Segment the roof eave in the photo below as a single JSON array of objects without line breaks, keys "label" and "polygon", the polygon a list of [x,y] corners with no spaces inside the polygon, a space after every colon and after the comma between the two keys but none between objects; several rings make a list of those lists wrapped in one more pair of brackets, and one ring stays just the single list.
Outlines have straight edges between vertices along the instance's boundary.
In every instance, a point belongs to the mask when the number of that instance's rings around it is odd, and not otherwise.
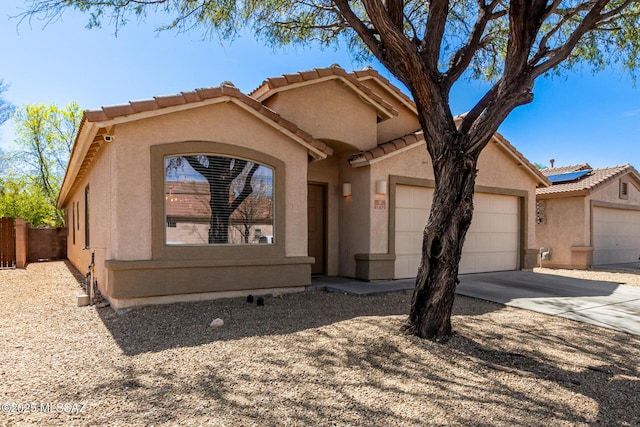
[{"label": "roof eave", "polygon": [[83,163],[85,157],[100,126],[94,122],[89,122],[86,118],[86,111],[83,116],[77,137],[73,147],[60,190],[56,204],[57,209],[62,209],[70,192],[74,185],[77,176]]},{"label": "roof eave", "polygon": [[360,77],[356,77],[359,81],[374,80],[390,94],[413,113],[417,116],[418,112],[415,103],[395,92],[395,91],[388,87],[391,83],[382,79],[381,77],[369,74],[365,76]]}]

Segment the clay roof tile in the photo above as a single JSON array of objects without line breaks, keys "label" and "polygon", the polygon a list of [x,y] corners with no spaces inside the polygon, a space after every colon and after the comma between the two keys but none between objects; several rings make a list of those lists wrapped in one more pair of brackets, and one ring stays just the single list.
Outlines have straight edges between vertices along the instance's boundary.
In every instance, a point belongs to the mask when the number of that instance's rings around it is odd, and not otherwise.
[{"label": "clay roof tile", "polygon": [[[603,184],[626,172],[635,170],[630,164],[594,169],[590,172],[572,182],[556,183],[551,186],[544,188],[539,188],[535,191],[537,195],[554,194],[568,193],[584,191],[591,191]],[[568,173],[585,169],[569,170],[563,169],[567,167],[558,167],[553,169],[563,171],[555,174]]]},{"label": "clay roof tile", "polygon": [[132,108],[130,104],[123,104],[121,105],[106,106],[102,108],[104,113],[107,117],[111,118],[133,114],[135,113],[134,109]]},{"label": "clay roof tile", "polygon": [[164,108],[172,106],[185,104],[187,102],[185,97],[181,94],[177,95],[161,96],[155,96],[154,98],[159,108]]},{"label": "clay roof tile", "polygon": [[130,102],[132,109],[137,113],[157,109],[158,107],[157,103],[155,99],[148,99],[150,100],[132,101]]}]

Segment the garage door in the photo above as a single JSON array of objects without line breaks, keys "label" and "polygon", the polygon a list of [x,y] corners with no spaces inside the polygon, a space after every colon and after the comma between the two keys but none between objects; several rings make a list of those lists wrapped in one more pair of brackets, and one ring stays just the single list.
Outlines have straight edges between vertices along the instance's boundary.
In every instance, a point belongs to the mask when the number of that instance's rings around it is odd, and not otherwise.
[{"label": "garage door", "polygon": [[630,262],[637,262],[640,256],[640,211],[617,209],[598,207],[594,207],[593,210],[593,261],[594,265],[610,264]]},{"label": "garage door", "polygon": [[[514,270],[518,268],[519,226],[519,205],[517,197],[479,193],[474,196],[474,216],[463,247],[462,256],[459,270],[460,274],[481,272]],[[396,226],[395,243],[396,251],[395,278],[406,278],[415,277],[421,257],[422,233],[427,221],[433,197],[433,189],[422,187],[399,185],[396,188],[395,228]]]}]

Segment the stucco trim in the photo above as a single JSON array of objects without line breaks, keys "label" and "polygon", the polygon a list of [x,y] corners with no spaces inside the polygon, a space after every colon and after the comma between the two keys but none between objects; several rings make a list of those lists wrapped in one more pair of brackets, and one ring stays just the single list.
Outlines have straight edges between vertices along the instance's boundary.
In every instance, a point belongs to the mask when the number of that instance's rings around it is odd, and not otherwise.
[{"label": "stucco trim", "polygon": [[394,265],[396,257],[392,254],[374,254],[367,253],[363,254],[355,254],[354,257],[356,264],[355,278],[369,281],[374,280],[389,280],[394,278]]},{"label": "stucco trim", "polygon": [[640,205],[621,204],[621,203],[608,202],[595,200],[591,200],[591,207],[600,207],[616,209],[632,210],[636,211],[640,211]]},{"label": "stucco trim", "polygon": [[[154,260],[177,259],[184,261],[189,260],[215,259],[280,258],[285,258],[285,229],[286,225],[285,216],[286,203],[285,184],[286,167],[284,162],[268,154],[251,149],[234,145],[216,142],[198,141],[170,143],[151,146],[151,212],[152,234],[152,256]],[[274,217],[275,243],[266,245],[169,245],[165,244],[164,157],[170,155],[191,154],[209,153],[225,155],[254,160],[273,168],[274,172]]]},{"label": "stucco trim", "polygon": [[578,197],[584,197],[590,194],[590,190],[577,190],[575,191],[566,192],[558,193],[554,193],[536,194],[536,199],[539,200],[553,199],[557,198]]},{"label": "stucco trim", "polygon": [[205,260],[185,262],[168,260],[158,261],[123,261],[107,260],[105,264],[109,284],[106,292],[109,298],[124,299],[204,293],[224,291],[240,291],[250,289],[280,288],[306,286],[310,284],[310,265],[312,257],[288,257],[276,259],[258,259],[225,261]]}]

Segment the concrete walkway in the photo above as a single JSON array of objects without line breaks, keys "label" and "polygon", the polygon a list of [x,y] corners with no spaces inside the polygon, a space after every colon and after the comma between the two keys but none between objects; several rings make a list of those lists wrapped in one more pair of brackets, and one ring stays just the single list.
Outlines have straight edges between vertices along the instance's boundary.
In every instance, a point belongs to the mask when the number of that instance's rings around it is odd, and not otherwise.
[{"label": "concrete walkway", "polygon": [[[516,307],[567,318],[640,336],[640,288],[609,282],[585,280],[545,274],[522,271],[484,273],[461,275],[456,293],[462,295],[500,303],[509,306]],[[414,285],[414,279],[377,282],[364,282],[351,279],[319,277],[313,279],[312,289],[324,289],[331,292],[339,292],[362,296],[382,293],[412,291]]]}]

